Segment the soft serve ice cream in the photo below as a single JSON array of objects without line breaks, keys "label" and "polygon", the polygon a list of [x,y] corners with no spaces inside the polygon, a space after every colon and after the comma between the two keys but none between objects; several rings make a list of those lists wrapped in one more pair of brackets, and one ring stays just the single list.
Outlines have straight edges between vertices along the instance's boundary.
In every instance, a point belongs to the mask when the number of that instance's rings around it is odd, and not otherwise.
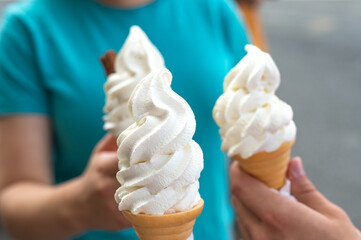
[{"label": "soft serve ice cream", "polygon": [[143,213],[153,215],[159,215],[188,210],[195,206],[200,200],[198,179],[203,168],[203,156],[202,151],[198,144],[192,140],[195,130],[195,117],[190,107],[185,100],[175,93],[170,87],[172,76],[168,70],[164,68],[148,75],[137,85],[129,100],[129,110],[135,123],[122,132],[117,139],[118,147],[119,170],[117,178],[121,186],[115,193],[115,198],[119,205],[119,211],[128,210],[135,214]]},{"label": "soft serve ice cream", "polygon": [[271,56],[252,45],[246,45],[247,54],[229,73],[226,77],[224,83],[224,93],[217,101],[213,111],[213,116],[216,122],[220,127],[220,133],[222,140],[222,151],[227,151],[230,158],[238,155],[245,159],[257,153],[264,152],[272,152],[278,149],[283,143],[294,141],[296,134],[296,128],[293,118],[293,112],[291,107],[276,96],[275,92],[279,86],[280,82],[280,73]]},{"label": "soft serve ice cream", "polygon": [[104,129],[112,133],[117,138],[121,132],[133,123],[133,121],[128,112],[128,101],[131,94],[137,84],[148,74],[153,71],[164,67],[164,61],[162,56],[155,46],[150,41],[144,32],[137,26],[133,26],[123,46],[115,59],[115,72],[109,75],[105,84],[104,89],[106,93],[106,103],[104,109],[105,115],[103,119],[105,120]]}]

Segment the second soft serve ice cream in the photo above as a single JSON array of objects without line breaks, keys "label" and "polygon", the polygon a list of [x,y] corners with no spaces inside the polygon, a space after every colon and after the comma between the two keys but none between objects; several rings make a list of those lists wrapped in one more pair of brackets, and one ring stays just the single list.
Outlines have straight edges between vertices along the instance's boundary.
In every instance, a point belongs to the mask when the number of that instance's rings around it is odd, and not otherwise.
[{"label": "second soft serve ice cream", "polygon": [[216,122],[220,127],[220,134],[222,138],[222,150],[228,152],[228,156],[231,157],[238,155],[245,159],[259,152],[271,152],[276,150],[285,142],[292,142],[296,135],[296,127],[293,118],[293,113],[292,109],[289,105],[278,98],[275,93],[280,83],[280,75],[277,67],[269,54],[264,52],[252,45],[247,45],[246,49],[248,53],[229,73],[226,77],[224,83],[224,93],[217,101],[213,111],[213,116]]},{"label": "second soft serve ice cream", "polygon": [[153,71],[164,67],[164,61],[162,56],[155,46],[150,41],[144,32],[137,26],[131,27],[129,35],[115,60],[115,73],[110,74],[104,86],[104,89],[106,93],[106,103],[104,109],[105,114],[104,119],[105,120],[104,129],[112,133],[117,138],[121,132],[134,122],[129,115],[128,108],[128,101],[131,94],[137,84],[148,74]]}]

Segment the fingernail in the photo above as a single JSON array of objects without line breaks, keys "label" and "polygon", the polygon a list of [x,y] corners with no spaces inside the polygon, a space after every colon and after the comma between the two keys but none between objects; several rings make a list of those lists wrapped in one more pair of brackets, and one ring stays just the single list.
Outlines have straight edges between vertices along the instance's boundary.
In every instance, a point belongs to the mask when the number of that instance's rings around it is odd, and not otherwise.
[{"label": "fingernail", "polygon": [[300,177],[305,175],[304,169],[301,158],[300,157],[297,157],[293,158],[293,161],[291,165],[291,175],[292,179],[296,179]]}]

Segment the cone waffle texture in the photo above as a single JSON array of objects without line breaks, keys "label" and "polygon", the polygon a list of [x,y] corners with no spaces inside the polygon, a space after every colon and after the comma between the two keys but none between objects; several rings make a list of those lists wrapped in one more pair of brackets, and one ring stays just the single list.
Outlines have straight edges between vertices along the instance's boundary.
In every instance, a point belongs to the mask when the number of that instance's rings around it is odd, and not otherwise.
[{"label": "cone waffle texture", "polygon": [[204,201],[201,199],[197,205],[191,209],[187,211],[161,215],[133,214],[129,211],[123,211],[123,215],[131,222],[136,232],[138,237],[142,240],[185,240],[191,235],[196,218],[199,216],[203,209]]},{"label": "cone waffle texture", "polygon": [[288,164],[290,157],[291,149],[293,145],[295,140],[283,143],[277,150],[271,152],[261,152],[254,155],[246,159],[244,159],[238,155],[234,156],[233,158],[238,160],[241,168],[246,172],[260,180],[265,183],[268,187],[280,190],[284,185],[286,181],[286,173]]}]

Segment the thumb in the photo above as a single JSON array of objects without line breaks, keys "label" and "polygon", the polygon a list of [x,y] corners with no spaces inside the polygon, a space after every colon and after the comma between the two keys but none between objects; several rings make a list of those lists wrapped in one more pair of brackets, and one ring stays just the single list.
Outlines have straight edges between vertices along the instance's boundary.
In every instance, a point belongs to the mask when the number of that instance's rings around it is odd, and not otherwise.
[{"label": "thumb", "polygon": [[116,151],[117,149],[116,139],[112,136],[114,135],[108,133],[98,142],[94,149],[93,153],[95,153],[105,151]]},{"label": "thumb", "polygon": [[295,158],[291,159],[289,164],[288,169],[287,175],[291,182],[291,193],[298,201],[315,210],[324,213],[327,209],[328,201],[316,188],[309,179],[305,173],[301,158],[296,156]]}]

